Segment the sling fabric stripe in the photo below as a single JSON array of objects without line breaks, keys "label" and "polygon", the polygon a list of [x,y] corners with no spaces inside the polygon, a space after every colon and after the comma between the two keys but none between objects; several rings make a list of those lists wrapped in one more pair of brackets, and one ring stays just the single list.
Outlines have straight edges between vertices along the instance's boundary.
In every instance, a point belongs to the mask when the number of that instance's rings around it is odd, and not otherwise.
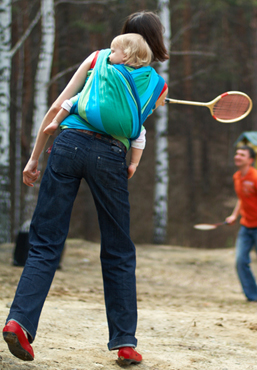
[{"label": "sling fabric stripe", "polygon": [[[61,128],[68,128],[87,129],[104,134],[110,135],[124,143],[129,149],[129,141],[132,137],[134,139],[139,136],[143,122],[151,111],[155,104],[165,83],[163,79],[159,76],[153,68],[149,66],[136,69],[128,66],[120,65],[112,65],[109,61],[110,49],[104,49],[99,52],[95,66],[91,72],[80,94],[77,103],[73,107],[71,111],[72,114],[63,121]],[[141,115],[139,114],[138,105],[141,105]],[[140,101],[137,105],[137,97]],[[132,78],[132,81],[128,81]]]}]

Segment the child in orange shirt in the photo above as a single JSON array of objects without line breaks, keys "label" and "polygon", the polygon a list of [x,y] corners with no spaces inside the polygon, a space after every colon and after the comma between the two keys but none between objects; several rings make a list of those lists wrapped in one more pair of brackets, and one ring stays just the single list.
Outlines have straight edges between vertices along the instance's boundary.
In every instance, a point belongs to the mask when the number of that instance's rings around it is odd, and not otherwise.
[{"label": "child in orange shirt", "polygon": [[240,223],[242,225],[239,231],[236,243],[236,267],[239,279],[241,283],[244,293],[249,301],[257,301],[257,284],[250,268],[250,253],[254,245],[257,251],[257,170],[252,167],[255,157],[255,152],[251,147],[245,146],[241,146],[236,152],[234,159],[235,164],[239,170],[233,176],[235,190],[238,197],[237,203],[231,215],[225,219],[228,224],[233,224],[239,215],[240,213],[241,217]]}]

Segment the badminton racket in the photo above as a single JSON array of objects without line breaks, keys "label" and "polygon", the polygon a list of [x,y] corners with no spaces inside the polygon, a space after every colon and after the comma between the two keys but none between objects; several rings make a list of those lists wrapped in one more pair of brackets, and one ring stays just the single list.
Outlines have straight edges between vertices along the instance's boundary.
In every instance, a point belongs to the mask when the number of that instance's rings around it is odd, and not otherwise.
[{"label": "badminton racket", "polygon": [[187,101],[183,100],[178,100],[166,98],[165,101],[171,104],[183,104],[188,105],[201,106],[209,108],[210,112],[214,119],[220,122],[226,123],[230,123],[239,121],[246,117],[250,112],[252,108],[252,101],[250,97],[246,94],[241,92],[235,91],[230,91],[222,94],[217,97],[211,101],[206,103],[202,102]]},{"label": "badminton racket", "polygon": [[222,223],[210,224],[198,224],[194,225],[194,228],[200,230],[211,230],[215,229],[220,226],[225,225],[228,223],[226,222],[220,222]]}]

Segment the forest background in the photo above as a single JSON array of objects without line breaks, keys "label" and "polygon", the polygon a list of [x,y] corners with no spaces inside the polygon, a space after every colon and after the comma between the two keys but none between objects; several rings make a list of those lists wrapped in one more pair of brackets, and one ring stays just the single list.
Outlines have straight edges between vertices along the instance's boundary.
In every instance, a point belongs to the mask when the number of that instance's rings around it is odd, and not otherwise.
[{"label": "forest background", "polygon": [[[175,245],[212,248],[233,246],[238,225],[230,227],[225,226],[213,231],[200,232],[192,227],[196,223],[223,221],[231,213],[236,201],[232,179],[235,169],[233,161],[236,140],[243,131],[257,131],[257,109],[255,105],[257,98],[257,2],[248,0],[210,0],[177,0],[167,2],[171,33],[170,40],[169,82],[169,98],[199,101],[209,101],[225,91],[238,90],[246,93],[253,99],[253,109],[250,115],[242,121],[231,124],[219,123],[212,118],[207,108],[173,105],[168,105],[168,127],[164,134],[168,141],[169,181],[167,204],[167,232],[165,243]],[[11,55],[9,106],[7,110],[2,103],[1,135],[7,130],[9,141],[7,149],[1,149],[0,171],[1,175],[1,229],[5,230],[3,218],[7,220],[10,212],[10,237],[12,242],[34,207],[39,186],[29,190],[22,182],[22,171],[29,157],[33,143],[33,125],[35,121],[35,101],[40,55],[42,48],[42,31],[40,9],[45,3],[53,3],[55,25],[53,56],[47,90],[47,102],[48,108],[68,82],[78,66],[92,51],[109,47],[112,38],[119,34],[125,18],[131,13],[142,10],[160,11],[160,2],[152,0],[101,0],[97,1],[69,0],[12,0],[2,0],[1,13],[8,5],[11,10],[10,31]],[[154,196],[156,180],[156,122],[159,116],[157,111],[146,121],[147,143],[139,169],[129,183],[131,210],[131,235],[135,243],[152,243],[154,239]],[[88,186],[83,181],[74,205],[71,222],[69,237],[82,238],[96,242],[100,240],[100,235],[95,208]],[[42,173],[49,155],[45,152],[40,165]],[[10,149],[8,167],[3,160],[5,151]],[[3,51],[3,23],[0,32],[1,53]],[[4,125],[3,120],[5,112],[9,117]],[[0,85],[4,74],[2,63]],[[0,86],[0,99],[5,95]],[[158,70],[159,66],[156,62],[153,66]],[[1,242],[6,241],[4,235]]]}]

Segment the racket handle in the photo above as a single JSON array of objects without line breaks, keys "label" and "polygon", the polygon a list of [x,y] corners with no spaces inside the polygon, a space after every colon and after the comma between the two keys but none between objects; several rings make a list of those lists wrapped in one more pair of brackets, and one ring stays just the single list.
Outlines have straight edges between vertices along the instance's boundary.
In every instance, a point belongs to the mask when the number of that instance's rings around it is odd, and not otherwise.
[{"label": "racket handle", "polygon": [[225,221],[223,222],[217,223],[214,225],[219,226],[225,225],[229,224]]},{"label": "racket handle", "polygon": [[165,98],[165,103],[176,104],[181,104],[188,105],[199,106],[208,107],[208,103],[197,102],[193,101],[179,100],[167,98]]}]

